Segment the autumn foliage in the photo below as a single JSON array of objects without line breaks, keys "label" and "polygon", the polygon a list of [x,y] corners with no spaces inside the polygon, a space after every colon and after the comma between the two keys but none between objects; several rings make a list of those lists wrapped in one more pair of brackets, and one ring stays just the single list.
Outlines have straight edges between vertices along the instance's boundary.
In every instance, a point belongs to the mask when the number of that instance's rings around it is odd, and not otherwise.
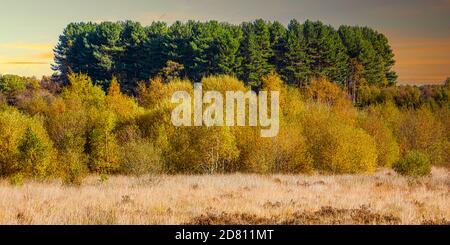
[{"label": "autumn foliage", "polygon": [[[414,103],[415,97],[411,97],[412,103],[402,102],[405,106],[398,106],[399,101],[395,96],[383,102],[369,103],[364,106],[355,107],[351,97],[347,95],[346,90],[325,77],[313,78],[308,85],[299,87],[285,84],[275,72],[261,78],[261,90],[280,91],[280,130],[278,136],[271,138],[263,138],[259,136],[260,127],[174,127],[171,122],[171,112],[175,105],[170,102],[173,92],[183,90],[193,94],[193,85],[191,81],[178,78],[158,77],[140,83],[136,98],[121,92],[120,81],[114,77],[106,91],[94,84],[88,76],[81,74],[69,74],[68,85],[50,87],[51,81],[10,77],[9,85],[1,87],[4,100],[0,104],[0,175],[17,181],[24,177],[41,179],[59,177],[67,183],[79,184],[87,174],[123,174],[138,175],[152,173],[208,174],[238,172],[263,173],[323,173],[327,174],[372,173],[379,167],[394,167],[404,174],[421,175],[429,169],[428,164],[449,167],[450,144],[449,131],[449,108],[445,98],[433,103]],[[252,89],[236,78],[228,75],[207,76],[202,79],[203,90],[230,91],[248,91]],[[399,94],[409,92],[401,90]]]}]

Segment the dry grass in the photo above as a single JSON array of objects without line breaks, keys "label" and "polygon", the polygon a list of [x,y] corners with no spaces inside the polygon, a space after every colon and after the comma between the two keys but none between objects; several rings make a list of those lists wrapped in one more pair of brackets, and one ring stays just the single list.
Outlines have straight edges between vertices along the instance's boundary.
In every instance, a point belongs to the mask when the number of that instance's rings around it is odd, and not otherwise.
[{"label": "dry grass", "polygon": [[41,182],[28,181],[21,187],[11,186],[7,180],[0,180],[0,224],[413,224],[450,223],[450,175],[447,169],[433,169],[432,176],[418,180],[412,180],[398,176],[390,170],[381,170],[373,176],[322,176],[284,175],[266,176],[241,174],[212,176],[159,176],[136,178],[119,176],[110,178],[107,182],[101,183],[98,177],[89,177],[81,187],[70,187],[61,185],[59,181]]}]

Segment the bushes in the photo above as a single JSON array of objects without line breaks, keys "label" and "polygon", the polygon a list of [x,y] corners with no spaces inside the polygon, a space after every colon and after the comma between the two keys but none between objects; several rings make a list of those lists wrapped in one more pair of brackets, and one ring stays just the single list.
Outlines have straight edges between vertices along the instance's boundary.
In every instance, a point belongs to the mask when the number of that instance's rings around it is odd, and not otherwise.
[{"label": "bushes", "polygon": [[159,150],[151,143],[149,139],[145,139],[141,137],[139,128],[135,125],[128,125],[117,133],[118,142],[123,142],[119,147],[119,167],[118,172],[125,174],[138,175],[153,173],[161,173],[163,170],[163,165]]},{"label": "bushes", "polygon": [[162,173],[163,167],[159,151],[154,147],[152,143],[144,140],[139,141],[131,142],[124,143],[120,148],[119,157],[120,166],[118,172],[122,174],[141,175],[152,173]]},{"label": "bushes", "polygon": [[22,77],[15,75],[4,75],[0,77],[0,91],[8,95],[12,95],[15,93],[25,90],[26,86],[26,79]]},{"label": "bushes", "polygon": [[131,97],[129,97],[121,93],[119,82],[115,78],[111,81],[105,101],[107,108],[115,114],[119,124],[125,124],[135,119],[137,115],[142,114],[142,108],[140,108],[135,100]]},{"label": "bushes", "polygon": [[308,152],[312,158],[314,168],[322,172],[335,174],[348,173],[372,173],[376,168],[376,164],[377,155],[375,141],[363,130],[342,122],[339,117],[326,106],[318,104],[312,104],[303,119],[304,131],[308,148]]},{"label": "bushes", "polygon": [[419,151],[410,151],[400,160],[394,165],[394,170],[400,174],[410,176],[417,177],[428,176],[431,172],[431,166],[429,158],[427,155]]},{"label": "bushes", "polygon": [[445,165],[447,156],[445,150],[445,148],[448,142],[443,124],[437,119],[429,109],[425,108],[422,108],[416,111],[410,110],[406,112],[397,131],[397,136],[401,151],[404,154],[412,150],[417,150],[421,151],[429,156],[431,164],[436,165]]},{"label": "bushes", "polygon": [[337,85],[325,77],[319,77],[317,78],[313,78],[309,86],[306,87],[305,92],[306,96],[311,99],[315,101],[323,103],[330,106],[335,106],[340,107],[351,106],[351,101],[347,94]]},{"label": "bushes", "polygon": [[27,173],[28,175],[40,177],[45,177],[51,175],[51,171],[55,171],[53,166],[54,162],[54,158],[52,145],[42,126],[40,126],[41,133],[40,137],[31,127],[27,127],[25,133],[20,141],[18,146],[19,154],[19,172]]},{"label": "bushes", "polygon": [[87,166],[86,164],[87,160],[87,156],[81,152],[76,149],[72,150],[73,149],[65,149],[59,152],[58,158],[58,162],[60,166],[60,175],[64,183],[67,184],[80,185],[83,179],[88,172]]},{"label": "bushes", "polygon": [[282,125],[279,134],[273,138],[261,138],[257,128],[248,128],[241,130],[241,134],[238,135],[245,138],[240,139],[241,143],[238,147],[241,151],[240,162],[242,162],[245,167],[242,169],[250,172],[265,173],[288,173],[292,174],[301,173],[309,173],[313,171],[311,160],[308,154],[305,138],[302,134],[302,128],[298,125]]},{"label": "bushes", "polygon": [[[392,103],[372,105],[364,110],[357,110],[340,87],[323,78],[314,80],[308,88],[300,88],[285,85],[278,75],[272,73],[261,78],[261,90],[280,91],[280,133],[274,138],[260,138],[260,127],[174,127],[171,121],[171,113],[175,105],[170,102],[173,92],[183,90],[192,94],[193,86],[190,81],[177,79],[165,83],[157,77],[148,84],[142,83],[139,89],[139,106],[134,98],[121,94],[118,80],[111,81],[107,94],[85,75],[73,74],[69,76],[69,85],[63,88],[62,93],[51,92],[30,83],[29,88],[15,96],[19,111],[4,104],[0,107],[0,176],[9,177],[13,183],[20,184],[24,178],[32,177],[43,178],[53,176],[61,177],[67,184],[80,184],[87,174],[124,174],[139,175],[153,173],[207,174],[233,172],[237,171],[266,174],[279,173],[311,173],[316,171],[329,174],[372,173],[378,167],[394,167],[397,171],[409,175],[420,175],[428,169],[424,154],[431,165],[448,166],[450,153],[449,109],[445,107],[400,110]],[[203,91],[214,90],[224,93],[228,91],[250,91],[242,82],[231,76],[221,75],[202,78]]]},{"label": "bushes", "polygon": [[363,129],[370,135],[374,138],[376,144],[377,154],[377,160],[378,166],[383,167],[391,167],[393,163],[397,161],[399,158],[400,153],[398,144],[392,132],[389,128],[386,122],[381,121],[376,117],[372,115],[368,115],[360,119],[360,124]]},{"label": "bushes", "polygon": [[21,174],[30,177],[45,178],[55,173],[53,145],[47,134],[40,119],[27,116],[13,109],[7,109],[0,112],[0,175],[4,176],[6,175]]},{"label": "bushes", "polygon": [[110,173],[114,172],[118,169],[119,165],[118,160],[118,150],[119,150],[116,139],[116,136],[113,131],[115,127],[116,122],[116,118],[113,113],[108,111],[102,112],[97,112],[94,120],[94,124],[92,128],[89,133],[88,140],[88,147],[90,155],[89,167],[91,171],[98,173]]},{"label": "bushes", "polygon": [[175,130],[172,134],[168,135],[169,146],[164,153],[166,164],[166,170],[170,173],[189,173],[193,174],[204,173],[221,173],[229,171],[229,166],[239,156],[239,152],[236,146],[234,137],[229,128],[223,127],[196,127],[188,128],[182,127]]},{"label": "bushes", "polygon": [[236,129],[235,132],[237,143],[240,154],[239,162],[242,163],[236,167],[245,171],[261,173],[309,173],[313,171],[311,159],[307,152],[307,148],[302,126],[299,122],[300,118],[305,111],[305,104],[298,89],[284,85],[282,80],[277,75],[272,73],[262,78],[262,89],[266,91],[280,91],[280,130],[278,135],[272,138],[260,138],[260,128],[245,127]]}]

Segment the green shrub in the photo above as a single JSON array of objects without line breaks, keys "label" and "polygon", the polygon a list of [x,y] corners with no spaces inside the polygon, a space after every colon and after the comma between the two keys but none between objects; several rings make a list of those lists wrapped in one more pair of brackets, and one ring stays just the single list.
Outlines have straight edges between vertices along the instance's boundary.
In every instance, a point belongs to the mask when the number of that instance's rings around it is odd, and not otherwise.
[{"label": "green shrub", "polygon": [[7,109],[0,112],[0,175],[8,176],[19,173],[31,177],[44,178],[49,176],[54,173],[54,154],[53,145],[44,128],[41,120],[27,116],[14,109]]},{"label": "green shrub", "polygon": [[413,150],[407,153],[402,159],[395,163],[393,167],[396,172],[402,175],[417,177],[428,176],[431,172],[431,164],[428,156],[422,152]]},{"label": "green shrub", "polygon": [[118,173],[130,175],[138,175],[136,176],[152,173],[158,173],[162,172],[163,166],[159,149],[153,145],[151,140],[143,138],[138,126],[134,124],[130,124],[123,127],[117,131],[117,141],[121,143],[119,147],[118,155],[119,161],[119,166]]},{"label": "green shrub", "polygon": [[135,142],[128,142],[121,146],[120,155],[120,166],[119,171],[121,174],[142,175],[152,173],[158,173],[162,171],[162,167],[161,158],[159,152],[151,143],[144,140],[140,140]]},{"label": "green shrub", "polygon": [[[19,153],[19,171],[27,174],[33,176],[42,178],[51,175],[51,171],[54,171],[53,164],[54,162],[52,145],[49,139],[41,137],[29,127],[28,127],[19,143],[18,147]],[[44,130],[42,128],[42,133],[47,137]]]},{"label": "green shrub", "polygon": [[26,79],[22,77],[15,75],[3,75],[0,79],[0,91],[8,95],[15,92],[19,92],[25,90],[26,86]]},{"label": "green shrub", "polygon": [[0,108],[6,105],[7,104],[7,100],[6,95],[4,95],[0,90]]},{"label": "green shrub", "polygon": [[166,170],[171,173],[210,174],[227,172],[232,164],[238,158],[239,154],[234,136],[231,132],[230,128],[224,127],[179,127],[174,132],[168,136],[169,147],[167,148],[167,152],[164,152]]},{"label": "green shrub", "polygon": [[21,173],[17,173],[17,174],[12,175],[9,180],[10,184],[14,186],[22,186],[24,183],[24,177]]},{"label": "green shrub", "polygon": [[105,183],[109,180],[109,176],[106,174],[100,174],[99,178],[99,182],[101,183]]},{"label": "green shrub", "polygon": [[86,176],[87,171],[86,160],[86,156],[83,154],[69,149],[66,151],[60,152],[59,163],[61,167],[61,176],[64,184],[73,185],[81,185],[84,177]]}]

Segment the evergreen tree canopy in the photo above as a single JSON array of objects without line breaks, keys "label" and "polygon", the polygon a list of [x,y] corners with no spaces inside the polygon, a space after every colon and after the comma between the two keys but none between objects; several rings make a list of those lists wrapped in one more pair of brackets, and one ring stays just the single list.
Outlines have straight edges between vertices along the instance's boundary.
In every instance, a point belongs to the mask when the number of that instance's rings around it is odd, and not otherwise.
[{"label": "evergreen tree canopy", "polygon": [[69,72],[85,73],[91,77],[94,82],[106,89],[113,76],[117,77],[123,90],[128,93],[134,93],[139,81],[147,80],[160,74],[169,61],[178,63],[184,67],[182,76],[198,82],[204,77],[215,74],[224,74],[238,77],[251,87],[259,90],[261,78],[276,70],[288,84],[303,85],[315,77],[327,76],[335,83],[346,86],[354,75],[351,60],[361,65],[363,78],[369,85],[386,86],[395,84],[397,76],[392,69],[395,62],[393,52],[386,37],[382,34],[368,27],[342,26],[337,30],[318,21],[308,21],[301,23],[294,19],[286,27],[277,21],[270,22],[259,19],[254,21],[236,25],[214,21],[202,22],[194,21],[182,22],[178,21],[169,26],[162,22],[155,22],[145,27],[134,21],[93,23],[71,23],[65,29],[54,50],[55,58],[54,70],[59,72],[66,83]]}]

